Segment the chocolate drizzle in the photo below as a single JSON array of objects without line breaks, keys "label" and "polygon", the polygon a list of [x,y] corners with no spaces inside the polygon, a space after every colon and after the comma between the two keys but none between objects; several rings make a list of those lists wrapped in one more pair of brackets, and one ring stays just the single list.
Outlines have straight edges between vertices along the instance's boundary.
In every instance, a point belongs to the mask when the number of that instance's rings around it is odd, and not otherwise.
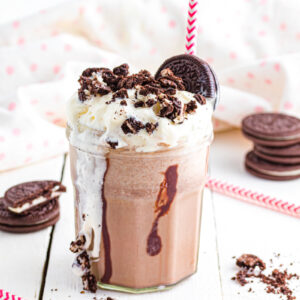
[{"label": "chocolate drizzle", "polygon": [[107,157],[106,161],[107,165],[106,170],[104,174],[102,188],[101,192],[102,196],[103,206],[102,229],[102,234],[104,247],[105,255],[105,270],[104,274],[101,279],[101,281],[105,283],[109,283],[109,281],[112,275],[112,267],[110,251],[110,239],[108,230],[107,225],[107,202],[105,196],[104,188],[106,175],[109,167],[109,160]]},{"label": "chocolate drizzle", "polygon": [[177,171],[178,165],[173,165],[168,167],[164,175],[164,178],[160,185],[160,189],[155,203],[155,212],[159,212],[154,221],[149,235],[147,241],[147,252],[149,256],[154,256],[160,253],[162,246],[161,238],[158,234],[158,223],[160,218],[166,214],[167,214],[174,199],[176,194],[177,188],[177,182],[178,176]]}]

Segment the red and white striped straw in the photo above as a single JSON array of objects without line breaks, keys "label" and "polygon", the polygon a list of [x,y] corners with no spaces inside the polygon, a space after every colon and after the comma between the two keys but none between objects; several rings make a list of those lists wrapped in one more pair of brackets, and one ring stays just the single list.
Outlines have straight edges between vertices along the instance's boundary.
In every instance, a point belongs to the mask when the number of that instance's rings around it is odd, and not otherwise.
[{"label": "red and white striped straw", "polygon": [[24,298],[19,297],[15,295],[0,288],[0,300],[24,300]]},{"label": "red and white striped straw", "polygon": [[198,10],[198,0],[189,0],[188,16],[187,20],[186,35],[186,42],[185,46],[186,50],[186,54],[194,54],[196,53],[197,41],[197,26],[198,22],[197,18]]},{"label": "red and white striped straw", "polygon": [[284,201],[280,199],[259,193],[249,189],[242,188],[238,186],[219,180],[211,178],[207,178],[206,187],[218,193],[253,204],[260,206],[282,213],[295,217],[300,218],[300,206],[296,206],[295,204]]}]

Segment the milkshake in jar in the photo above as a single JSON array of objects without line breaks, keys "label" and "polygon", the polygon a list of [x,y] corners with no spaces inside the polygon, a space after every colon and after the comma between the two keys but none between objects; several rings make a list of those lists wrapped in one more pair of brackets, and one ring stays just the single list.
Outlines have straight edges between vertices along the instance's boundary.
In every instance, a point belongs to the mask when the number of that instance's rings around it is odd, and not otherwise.
[{"label": "milkshake in jar", "polygon": [[[194,57],[195,62],[189,58],[189,62],[196,70],[183,64],[169,64],[158,71],[155,78],[146,70],[130,75],[128,65],[124,64],[111,70],[106,68],[92,68],[85,70],[79,80],[80,88],[68,102],[68,126],[67,133],[70,145],[71,174],[74,188],[76,240],[71,243],[70,249],[75,255],[73,270],[82,278],[84,289],[95,292],[97,287],[130,292],[147,292],[172,286],[195,272],[197,267],[203,189],[205,184],[209,148],[213,135],[212,121],[213,99],[203,96],[208,93],[214,94],[216,90],[210,81],[216,78],[210,74],[198,83],[199,93],[195,93],[194,76],[189,76],[189,72],[212,72],[210,68],[202,70],[205,63]],[[179,59],[174,57],[173,62]]]}]

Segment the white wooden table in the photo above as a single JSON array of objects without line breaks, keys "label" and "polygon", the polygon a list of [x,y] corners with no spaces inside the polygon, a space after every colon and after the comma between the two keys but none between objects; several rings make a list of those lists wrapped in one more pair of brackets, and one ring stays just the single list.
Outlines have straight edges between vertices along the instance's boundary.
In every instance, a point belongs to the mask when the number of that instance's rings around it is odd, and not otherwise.
[{"label": "white wooden table", "polygon": [[[244,253],[252,253],[258,255],[267,262],[272,258],[275,266],[283,263],[291,271],[300,271],[300,247],[299,236],[300,220],[258,207],[205,190],[203,210],[198,273],[181,283],[171,290],[153,294],[137,295],[131,295],[99,290],[96,295],[96,299],[109,296],[119,300],[136,299],[157,299],[164,300],[199,299],[203,300],[266,299],[280,299],[278,295],[266,294],[261,285],[252,285],[254,293],[248,293],[249,286],[241,287],[235,282],[231,280],[237,270],[233,256],[238,256]],[[63,178],[63,183],[68,187],[68,192],[61,197],[61,218],[57,225],[35,233],[25,234],[13,234],[0,232],[0,288],[11,292],[28,300],[38,299],[53,300],[77,299],[82,300],[88,299],[92,300],[95,295],[88,293],[80,294],[81,288],[81,280],[74,275],[71,270],[73,255],[68,249],[70,241],[74,238],[73,199],[68,158],[64,167],[64,157],[58,157],[47,161],[9,172],[0,173],[0,191],[1,195],[10,186],[20,182],[36,179],[58,179]],[[255,178],[245,172],[243,168],[243,157],[250,145],[237,131],[217,135],[211,151],[210,176],[222,178],[237,184],[259,189],[267,194],[284,196],[287,201],[299,202],[300,196],[295,195],[299,189],[300,179],[287,183],[277,183]],[[300,296],[300,283],[296,282],[295,286],[296,290],[295,295]],[[274,258],[276,253],[280,253],[280,258]]]}]

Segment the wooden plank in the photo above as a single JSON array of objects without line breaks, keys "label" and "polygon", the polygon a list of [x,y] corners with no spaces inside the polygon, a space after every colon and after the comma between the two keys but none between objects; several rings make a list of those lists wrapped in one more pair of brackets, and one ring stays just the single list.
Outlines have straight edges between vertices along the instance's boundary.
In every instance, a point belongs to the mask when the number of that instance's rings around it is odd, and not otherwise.
[{"label": "wooden plank", "polygon": [[[51,227],[34,233],[22,234],[14,234],[0,231],[0,288],[13,293],[28,300],[38,299],[42,280],[42,276],[47,252],[51,228]],[[0,173],[0,187],[1,195],[3,195],[6,189],[13,185],[26,181],[44,179],[51,179],[58,180],[60,179],[63,160],[63,156],[40,163],[8,172]]]},{"label": "wooden plank", "polygon": [[[274,261],[273,267],[277,267],[281,264],[291,272],[299,272],[300,266],[300,245],[295,228],[299,228],[299,220],[295,218],[249,204],[214,193],[213,201],[216,224],[217,240],[220,262],[220,270],[222,286],[224,300],[276,299],[280,299],[279,295],[267,294],[264,290],[265,286],[256,282],[251,286],[255,293],[248,293],[250,285],[243,287],[239,286],[236,282],[231,280],[237,271],[233,257],[246,253],[254,254],[260,257],[270,266],[270,258]],[[248,142],[244,140],[239,132],[218,134],[211,153],[211,176],[224,179],[234,184],[260,190],[266,194],[283,197],[288,201],[299,201],[300,196],[296,197],[296,192],[299,188],[299,181],[283,182],[273,182],[256,178],[246,173],[243,168],[243,156],[251,146]],[[295,281],[291,286],[296,287],[295,296],[300,296],[300,281]],[[281,253],[278,259],[275,254]]]},{"label": "wooden plank", "polygon": [[[68,190],[67,194],[62,196],[61,203],[61,210],[63,217],[61,221],[56,227],[54,232],[48,272],[46,280],[44,295],[44,300],[65,299],[86,299],[91,300],[94,296],[89,293],[79,294],[82,289],[81,280],[74,275],[71,270],[71,266],[73,261],[73,256],[68,249],[69,243],[74,238],[74,222],[73,199],[71,182],[68,162],[65,171],[64,182],[67,186]],[[146,300],[155,298],[164,300],[189,299],[196,299],[195,296],[203,296],[207,299],[217,300],[221,299],[221,291],[219,279],[218,266],[216,250],[216,242],[215,227],[212,212],[211,194],[209,190],[205,190],[203,207],[204,211],[202,222],[202,230],[198,272],[193,276],[179,284],[171,290],[152,294],[139,295],[137,299],[142,299]],[[118,299],[132,299],[132,295],[121,293],[98,290],[96,296],[98,300],[102,297],[109,296]]]}]

